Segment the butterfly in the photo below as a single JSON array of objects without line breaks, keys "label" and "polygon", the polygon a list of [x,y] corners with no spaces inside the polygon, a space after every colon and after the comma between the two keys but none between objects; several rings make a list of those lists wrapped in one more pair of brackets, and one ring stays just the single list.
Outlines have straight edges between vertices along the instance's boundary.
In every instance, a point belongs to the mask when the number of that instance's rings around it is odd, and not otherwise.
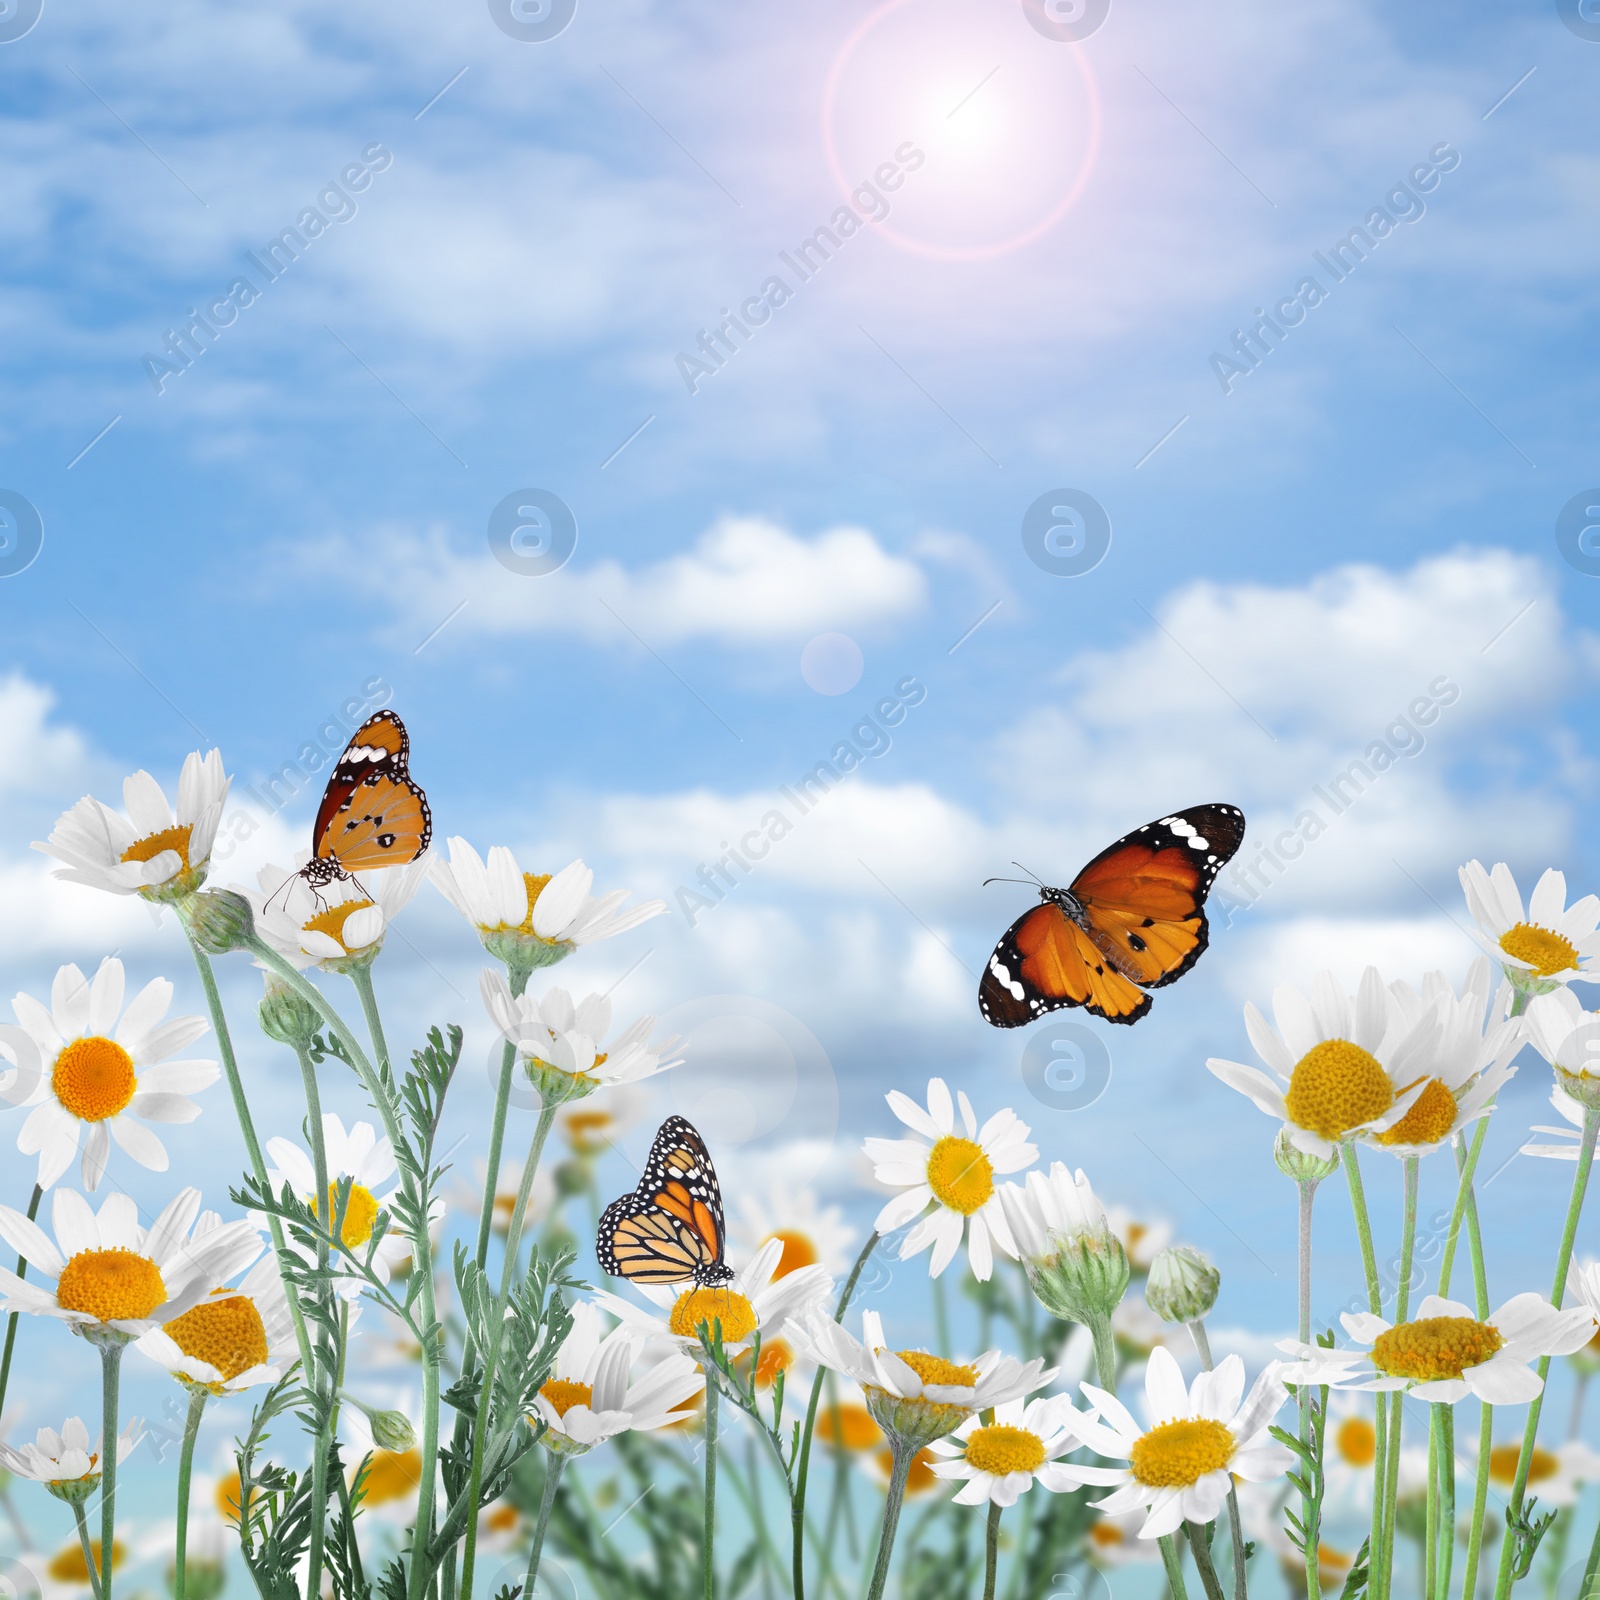
[{"label": "butterfly", "polygon": [[689,1281],[702,1288],[728,1283],[735,1276],[724,1260],[724,1216],[719,1184],[705,1143],[694,1127],[683,1117],[671,1116],[659,1128],[636,1190],[612,1202],[599,1219],[596,1246],[600,1266],[609,1274],[644,1284],[671,1284]]},{"label": "butterfly", "polygon": [[1091,860],[1066,889],[1040,885],[1041,902],[1018,919],[999,942],[983,973],[978,995],[981,1015],[995,1027],[1019,1027],[1061,1007],[1081,1006],[1113,1023],[1133,1024],[1151,1008],[1150,990],[1173,982],[1191,968],[1209,943],[1204,901],[1218,873],[1237,851],[1246,830],[1243,812],[1228,804],[1210,804],[1172,813],[1127,834]]},{"label": "butterfly", "polygon": [[409,737],[399,716],[383,709],[368,719],[353,735],[332,771],[317,813],[313,831],[313,853],[300,874],[314,889],[363,869],[407,864],[422,854],[431,839],[431,814],[424,791],[408,774]]}]

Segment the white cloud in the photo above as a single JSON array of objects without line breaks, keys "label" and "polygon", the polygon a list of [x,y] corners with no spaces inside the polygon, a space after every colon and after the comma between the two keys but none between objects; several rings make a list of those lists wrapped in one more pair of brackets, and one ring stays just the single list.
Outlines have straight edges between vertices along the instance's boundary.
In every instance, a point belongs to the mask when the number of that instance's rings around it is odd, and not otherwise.
[{"label": "white cloud", "polygon": [[[827,629],[868,629],[918,612],[927,599],[927,578],[918,563],[887,551],[865,528],[838,526],[807,539],[761,517],[724,516],[705,531],[690,549],[634,569],[608,558],[533,578],[508,569],[489,551],[465,552],[440,529],[424,537],[386,530],[381,575],[382,592],[421,639],[453,605],[466,605],[450,629],[500,635],[523,633],[576,635],[593,641],[631,644],[634,626],[654,645],[704,638],[739,645],[804,638]],[[320,570],[373,570],[369,564],[351,561],[349,547],[321,543],[298,551],[299,560]]]}]

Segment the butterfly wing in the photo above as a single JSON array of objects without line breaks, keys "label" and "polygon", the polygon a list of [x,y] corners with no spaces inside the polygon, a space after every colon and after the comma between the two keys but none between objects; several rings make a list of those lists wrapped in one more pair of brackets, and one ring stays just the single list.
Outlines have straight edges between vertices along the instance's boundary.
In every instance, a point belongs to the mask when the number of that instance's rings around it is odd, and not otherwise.
[{"label": "butterfly wing", "polygon": [[[1112,1022],[1132,1025],[1150,1009],[1150,996],[1141,991],[1170,984],[1192,967],[1209,942],[1203,903],[1218,873],[1237,850],[1246,830],[1242,811],[1228,804],[1211,804],[1177,812],[1137,829],[1098,854],[1078,875],[1068,892],[1047,891],[1045,901],[1019,918],[995,948],[979,985],[980,1012],[996,1027],[1019,1027],[1060,1008],[1079,1006]],[[1081,924],[1070,911],[1069,905],[1081,912]]]},{"label": "butterfly wing", "polygon": [[431,837],[431,815],[424,791],[408,775],[409,737],[398,715],[386,709],[375,714],[353,736],[332,772],[319,808],[313,832],[315,858],[334,863],[344,873],[411,862],[426,849]]},{"label": "butterfly wing", "polygon": [[1002,938],[985,969],[979,988],[980,1013],[994,1026],[1011,1028],[1025,1025],[1054,1010],[1078,1005],[1113,1022],[1132,1024],[1148,1010],[1152,1002],[1090,943],[1083,931],[1055,901],[1048,900],[1020,917]]},{"label": "butterfly wing", "polygon": [[1208,946],[1209,931],[1203,904],[1218,874],[1236,852],[1245,834],[1245,818],[1237,807],[1219,803],[1190,808],[1146,824],[1102,851],[1078,874],[1069,891],[1082,905],[1089,926],[1085,935],[1099,956],[1121,975],[1148,990],[1170,984],[1190,969]]},{"label": "butterfly wing", "polygon": [[729,1281],[733,1275],[724,1262],[725,1228],[720,1187],[704,1140],[687,1120],[673,1115],[659,1129],[636,1190],[612,1203],[602,1215],[597,1233],[597,1255],[604,1271],[642,1283],[665,1284],[689,1281],[708,1286]]}]

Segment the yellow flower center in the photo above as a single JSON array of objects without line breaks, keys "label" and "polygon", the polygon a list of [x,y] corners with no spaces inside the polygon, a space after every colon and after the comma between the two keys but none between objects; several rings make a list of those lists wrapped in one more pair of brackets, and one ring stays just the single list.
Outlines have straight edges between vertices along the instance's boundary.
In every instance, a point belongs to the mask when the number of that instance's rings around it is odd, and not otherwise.
[{"label": "yellow flower center", "polygon": [[815,1264],[819,1261],[820,1255],[814,1243],[805,1234],[792,1230],[778,1230],[768,1237],[782,1242],[783,1250],[774,1277],[781,1278],[801,1268]]},{"label": "yellow flower center", "polygon": [[1335,1446],[1342,1460],[1354,1467],[1363,1468],[1371,1465],[1376,1456],[1376,1434],[1374,1425],[1365,1418],[1352,1416],[1345,1419],[1340,1423],[1335,1435]]},{"label": "yellow flower center", "polygon": [[1369,1052],[1345,1039],[1328,1039],[1314,1046],[1294,1067],[1284,1101],[1291,1122],[1332,1141],[1383,1114],[1394,1101],[1394,1090],[1382,1066]]},{"label": "yellow flower center", "polygon": [[1465,1369],[1479,1365],[1494,1355],[1505,1344],[1502,1336],[1492,1325],[1463,1317],[1433,1317],[1399,1324],[1380,1335],[1374,1342],[1372,1353],[1373,1364],[1385,1373],[1419,1382],[1460,1378]]},{"label": "yellow flower center", "polygon": [[[65,1547],[50,1559],[46,1572],[52,1580],[63,1583],[89,1584],[89,1574],[81,1543],[76,1543]],[[123,1563],[126,1552],[124,1544],[113,1539],[111,1564],[113,1572]],[[98,1569],[102,1563],[102,1542],[98,1539],[91,1539],[91,1546]]]},{"label": "yellow flower center", "polygon": [[414,1495],[420,1485],[421,1469],[421,1453],[414,1448],[403,1452],[373,1451],[365,1482],[364,1505],[374,1506]]},{"label": "yellow flower center", "polygon": [[343,937],[343,930],[349,917],[357,911],[371,906],[373,902],[366,899],[356,899],[327,906],[307,921],[303,926],[305,932],[317,932],[332,938],[343,949],[348,950]]},{"label": "yellow flower center", "polygon": [[124,1248],[81,1251],[68,1260],[57,1282],[56,1299],[62,1309],[85,1312],[102,1322],[147,1320],[168,1296],[159,1269],[151,1259]]},{"label": "yellow flower center", "polygon": [[1421,1146],[1437,1144],[1448,1136],[1454,1125],[1458,1108],[1454,1095],[1440,1079],[1430,1079],[1410,1109],[1393,1127],[1378,1136],[1378,1142],[1387,1145]]},{"label": "yellow flower center", "polygon": [[[552,875],[548,874],[541,875],[529,873],[523,874],[527,895],[528,911],[523,921],[515,930],[524,934],[533,935],[533,911],[539,895],[551,880]],[[511,926],[507,924],[500,924],[496,931],[503,931]]]},{"label": "yellow flower center", "polygon": [[[358,1249],[370,1239],[379,1208],[377,1201],[368,1188],[352,1182],[341,1228],[341,1240],[350,1249]],[[328,1197],[331,1217],[338,1215],[339,1184],[330,1182]],[[321,1215],[315,1198],[311,1200],[312,1213]]]},{"label": "yellow flower center", "polygon": [[52,1094],[70,1114],[85,1122],[99,1122],[115,1116],[127,1107],[136,1092],[137,1081],[131,1057],[123,1047],[107,1037],[91,1036],[72,1041],[57,1055],[52,1071]]},{"label": "yellow flower center", "polygon": [[924,1385],[959,1387],[974,1387],[978,1378],[977,1368],[972,1365],[958,1365],[924,1351],[907,1350],[896,1352],[900,1359],[910,1366]]},{"label": "yellow flower center", "polygon": [[1091,1525],[1088,1534],[1090,1544],[1099,1549],[1114,1549],[1127,1543],[1127,1535],[1118,1525],[1108,1520],[1100,1519]]},{"label": "yellow flower center", "polygon": [[[231,1526],[237,1526],[240,1514],[241,1480],[238,1470],[234,1467],[218,1481],[215,1492],[215,1501],[219,1514]],[[252,1506],[259,1500],[261,1492],[258,1488],[252,1492],[251,1499]]]},{"label": "yellow flower center", "polygon": [[484,1529],[495,1534],[508,1532],[516,1528],[520,1520],[520,1513],[514,1505],[500,1504],[491,1509],[484,1518]]},{"label": "yellow flower center", "polygon": [[592,1407],[592,1386],[578,1382],[556,1379],[551,1379],[542,1386],[540,1393],[555,1411],[558,1417],[564,1417],[574,1406]]},{"label": "yellow flower center", "polygon": [[1043,1441],[1031,1431],[1011,1426],[995,1425],[976,1429],[968,1438],[965,1453],[966,1462],[976,1470],[998,1476],[1020,1472],[1033,1473],[1046,1460]]},{"label": "yellow flower center", "polygon": [[1562,935],[1538,925],[1520,922],[1503,934],[1499,941],[1500,948],[1507,954],[1529,964],[1538,976],[1549,976],[1577,967],[1578,953],[1575,946]]},{"label": "yellow flower center", "polygon": [[579,1107],[568,1111],[563,1120],[563,1128],[570,1147],[578,1154],[593,1155],[602,1152],[608,1143],[604,1133],[614,1124],[614,1116],[606,1110]]},{"label": "yellow flower center", "polygon": [[965,1138],[946,1136],[937,1140],[930,1153],[927,1165],[927,1181],[937,1199],[948,1208],[964,1215],[970,1215],[980,1209],[994,1193],[992,1164],[978,1144]]},{"label": "yellow flower center", "polygon": [[700,1325],[720,1321],[724,1343],[737,1344],[748,1338],[758,1326],[758,1318],[749,1300],[739,1292],[724,1288],[697,1288],[680,1294],[669,1315],[669,1327],[674,1336],[696,1338]]},{"label": "yellow flower center", "polygon": [[167,1323],[165,1329],[184,1354],[216,1368],[225,1382],[267,1361],[268,1347],[263,1322],[254,1301],[245,1295],[235,1295],[223,1300],[203,1303]]},{"label": "yellow flower center", "polygon": [[[1493,1447],[1490,1453],[1489,1468],[1491,1481],[1502,1484],[1513,1484],[1520,1459],[1521,1447],[1515,1443]],[[1530,1461],[1528,1482],[1545,1480],[1556,1475],[1560,1469],[1560,1462],[1555,1454],[1536,1445]]]},{"label": "yellow flower center", "polygon": [[171,827],[137,840],[123,851],[120,858],[121,862],[146,862],[167,851],[176,851],[180,856],[182,870],[187,870],[190,865],[188,853],[191,833],[191,825],[180,825]]},{"label": "yellow flower center", "polygon": [[[779,1374],[792,1366],[795,1359],[794,1353],[786,1341],[776,1338],[762,1343],[759,1361],[756,1368],[755,1379],[759,1387],[768,1388],[775,1382]],[[740,1359],[742,1365],[748,1363],[748,1354]]]},{"label": "yellow flower center", "polygon": [[1231,1431],[1218,1421],[1203,1419],[1178,1419],[1150,1429],[1134,1443],[1129,1461],[1135,1480],[1147,1486],[1161,1488],[1188,1488],[1210,1473],[1227,1468],[1237,1444]]},{"label": "yellow flower center", "polygon": [[848,1451],[859,1451],[879,1446],[883,1433],[864,1406],[849,1402],[830,1409],[824,1413],[818,1425],[819,1435],[825,1444]]}]

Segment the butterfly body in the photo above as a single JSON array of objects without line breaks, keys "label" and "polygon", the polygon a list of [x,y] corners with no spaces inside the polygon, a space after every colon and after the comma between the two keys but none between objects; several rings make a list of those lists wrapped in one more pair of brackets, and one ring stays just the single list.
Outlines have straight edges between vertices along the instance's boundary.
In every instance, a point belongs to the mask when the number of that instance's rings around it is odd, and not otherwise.
[{"label": "butterfly body", "polygon": [[725,1234],[723,1207],[717,1175],[702,1137],[686,1119],[672,1115],[661,1125],[635,1190],[608,1205],[598,1224],[596,1246],[600,1266],[609,1274],[644,1284],[691,1283],[697,1287],[714,1288],[730,1282],[735,1276],[724,1260]]},{"label": "butterfly body", "polygon": [[364,869],[406,864],[422,854],[431,839],[431,814],[425,793],[409,774],[409,736],[399,716],[386,709],[372,715],[352,737],[331,773],[313,827],[313,853],[300,874],[315,889]]},{"label": "butterfly body", "polygon": [[1216,876],[1242,843],[1246,821],[1238,807],[1216,803],[1169,814],[1126,835],[1090,861],[1067,888],[1040,886],[1041,903],[1018,919],[999,942],[980,979],[979,1004],[983,1018],[998,1027],[1021,1027],[1056,1009],[1078,1005],[1114,1023],[1133,1024],[1151,1008],[1150,990],[1170,984],[1190,969],[1209,944],[1209,929],[1203,905]]}]

